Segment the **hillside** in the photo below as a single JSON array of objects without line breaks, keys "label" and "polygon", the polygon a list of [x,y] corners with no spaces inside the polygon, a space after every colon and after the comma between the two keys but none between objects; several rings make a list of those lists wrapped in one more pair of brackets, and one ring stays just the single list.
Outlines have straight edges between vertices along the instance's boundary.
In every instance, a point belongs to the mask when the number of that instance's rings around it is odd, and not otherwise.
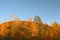
[{"label": "hillside", "polygon": [[44,24],[41,19],[40,17],[36,16],[34,19],[34,21],[19,21],[21,20],[17,21],[11,21],[5,22],[1,24],[0,25],[0,40],[60,40],[60,24],[59,24],[55,22],[51,24],[53,25]]}]

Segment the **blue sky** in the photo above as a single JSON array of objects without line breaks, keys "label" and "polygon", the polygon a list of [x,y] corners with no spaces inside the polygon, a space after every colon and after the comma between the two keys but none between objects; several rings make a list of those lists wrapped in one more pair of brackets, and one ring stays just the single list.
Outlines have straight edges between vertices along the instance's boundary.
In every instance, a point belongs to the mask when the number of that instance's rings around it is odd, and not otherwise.
[{"label": "blue sky", "polygon": [[35,15],[36,15],[40,16],[43,22],[46,23],[50,24],[50,23],[55,21],[59,23],[60,23],[60,0],[0,0],[0,23],[4,21],[6,20],[4,19],[9,19],[10,15],[14,14],[18,16],[19,18],[19,19],[23,20],[27,20],[28,18],[32,18],[33,19]]}]

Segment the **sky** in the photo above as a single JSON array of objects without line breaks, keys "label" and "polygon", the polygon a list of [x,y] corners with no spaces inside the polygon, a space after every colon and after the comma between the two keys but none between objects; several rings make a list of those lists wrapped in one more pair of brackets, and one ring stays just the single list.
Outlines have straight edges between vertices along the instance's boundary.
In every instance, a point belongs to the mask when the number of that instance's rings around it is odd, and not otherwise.
[{"label": "sky", "polygon": [[28,18],[32,18],[33,20],[34,16],[36,16],[37,15],[41,17],[41,18],[44,23],[48,23],[49,24],[56,21],[56,22],[60,23],[60,0],[0,0],[0,23],[1,23],[7,20],[13,19],[13,18],[9,16],[13,15],[11,16],[16,15],[19,19],[24,20],[28,20]]}]

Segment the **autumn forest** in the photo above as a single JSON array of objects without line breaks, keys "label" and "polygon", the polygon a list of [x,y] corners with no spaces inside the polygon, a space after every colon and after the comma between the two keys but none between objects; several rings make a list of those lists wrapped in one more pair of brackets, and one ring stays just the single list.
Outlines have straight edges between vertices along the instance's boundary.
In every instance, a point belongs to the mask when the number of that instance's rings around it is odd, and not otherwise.
[{"label": "autumn forest", "polygon": [[60,24],[56,22],[54,22],[50,25],[43,23],[41,18],[39,16],[35,16],[33,22],[31,18],[27,21],[23,21],[18,19],[16,19],[12,21],[5,22],[0,24],[0,40],[60,40]]}]

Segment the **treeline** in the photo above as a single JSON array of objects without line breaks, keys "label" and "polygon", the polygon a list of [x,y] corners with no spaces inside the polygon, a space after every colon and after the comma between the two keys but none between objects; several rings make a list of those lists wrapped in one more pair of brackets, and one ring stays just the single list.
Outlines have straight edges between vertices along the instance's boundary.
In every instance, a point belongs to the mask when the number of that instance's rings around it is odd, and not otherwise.
[{"label": "treeline", "polygon": [[0,24],[0,40],[60,40],[60,24],[59,24],[56,22],[55,22],[50,25],[43,23],[40,17],[39,16],[35,16],[34,18],[34,22],[33,20],[32,22],[30,18],[29,21],[24,21],[16,20],[18,21],[14,20],[16,21],[11,21]]}]

